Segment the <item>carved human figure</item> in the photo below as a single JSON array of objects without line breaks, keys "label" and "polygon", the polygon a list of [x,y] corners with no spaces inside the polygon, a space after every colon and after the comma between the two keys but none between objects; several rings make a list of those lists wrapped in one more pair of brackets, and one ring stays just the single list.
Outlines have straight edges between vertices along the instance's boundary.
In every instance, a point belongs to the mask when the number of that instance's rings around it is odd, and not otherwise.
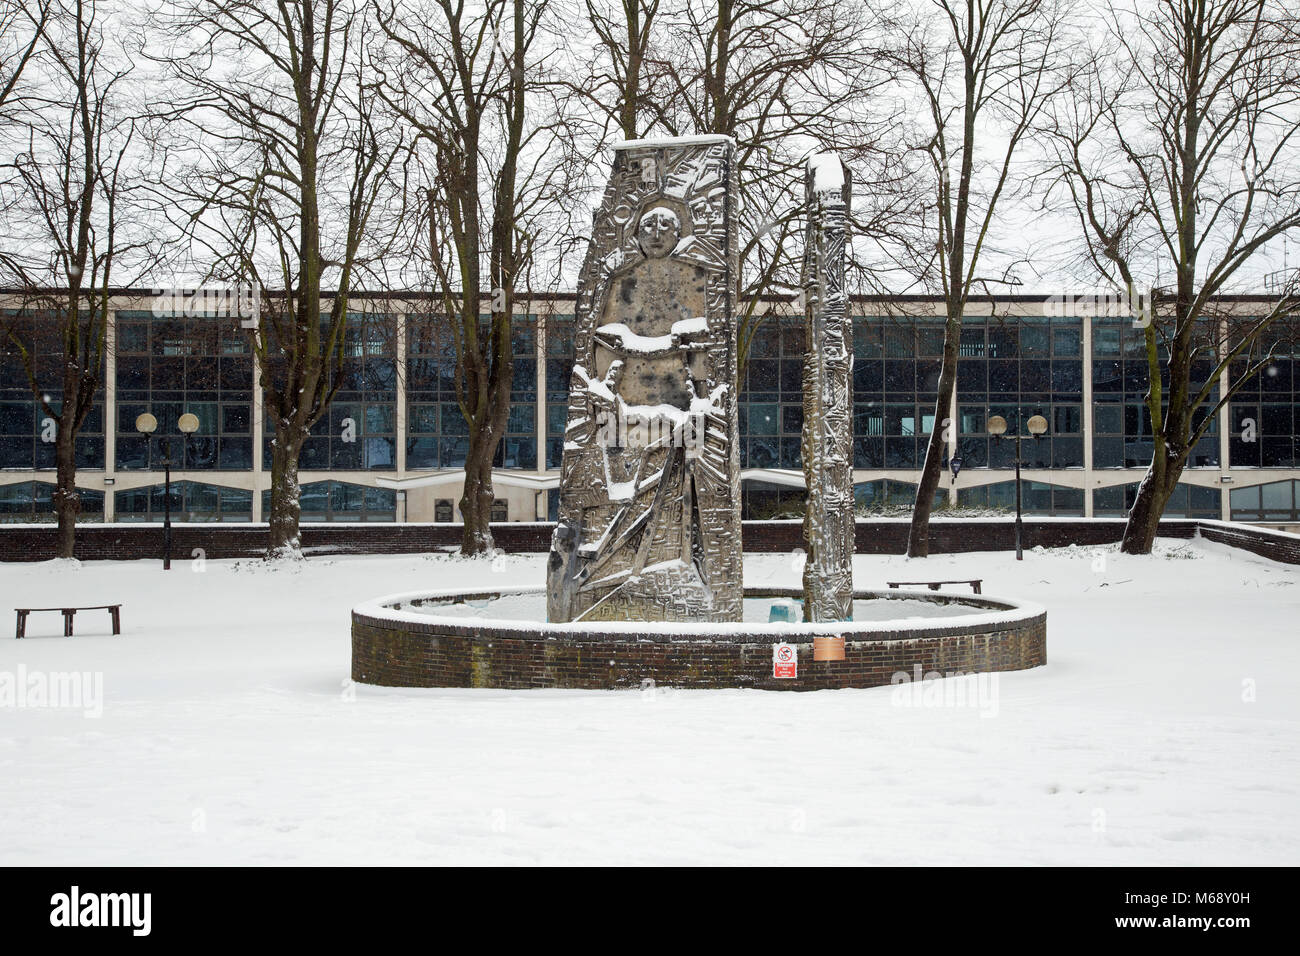
[{"label": "carved human figure", "polygon": [[734,192],[733,143],[719,136],[706,142],[628,144],[616,159],[583,268],[576,314],[577,345],[566,428],[559,517],[548,574],[548,613],[552,620],[740,620],[738,480],[736,475],[734,374],[735,334],[730,292],[736,267],[734,225],[726,216],[712,216],[706,200]]},{"label": "carved human figure", "polygon": [[641,216],[637,231],[638,246],[645,256],[612,277],[601,312],[600,324],[596,331],[596,376],[603,378],[614,361],[624,361],[618,392],[629,406],[667,405],[686,410],[695,396],[692,379],[704,377],[702,350],[683,350],[683,336],[674,334],[674,324],[707,315],[707,271],[699,265],[671,257],[682,237],[680,219],[673,210],[663,205],[652,207]]},{"label": "carved human figure", "polygon": [[695,447],[688,456],[686,442],[703,434],[704,412],[697,407],[696,375],[703,376],[704,343],[708,341],[707,306],[708,272],[699,265],[672,257],[683,236],[679,217],[671,208],[658,204],[639,218],[636,237],[643,256],[610,277],[593,334],[595,376],[587,388],[589,420],[615,415],[617,431],[605,429],[600,442],[606,493],[615,508],[602,547],[581,553],[582,571],[572,564],[569,539],[557,540],[556,549],[571,581],[567,589],[623,572],[635,582],[648,566],[674,575],[681,597],[698,602],[708,601],[699,566],[702,554],[695,527],[693,464]]}]

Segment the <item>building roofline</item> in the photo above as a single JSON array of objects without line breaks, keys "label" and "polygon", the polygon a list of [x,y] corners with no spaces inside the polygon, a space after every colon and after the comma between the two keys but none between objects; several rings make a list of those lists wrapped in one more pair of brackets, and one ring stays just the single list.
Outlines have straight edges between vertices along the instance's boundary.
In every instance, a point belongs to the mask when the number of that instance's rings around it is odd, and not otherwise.
[{"label": "building roofline", "polygon": [[[862,294],[850,294],[849,301],[856,303],[873,303],[932,304],[944,302],[943,295],[926,293],[878,293]],[[1063,289],[1038,293],[992,294],[972,294],[966,301],[981,304],[1005,303],[1010,304],[1033,304],[1070,291]],[[397,291],[353,290],[348,297],[361,301],[373,301],[387,298],[396,300],[417,301],[438,299],[442,294],[427,290],[403,290]],[[66,294],[67,289],[49,287],[29,288],[0,286],[0,297],[55,296]],[[576,301],[576,291],[535,291],[516,295],[517,299],[549,302]],[[1222,293],[1213,297],[1212,302],[1276,302],[1279,296],[1267,293]],[[147,298],[160,293],[156,287],[133,287],[119,286],[106,289],[110,297],[133,298]],[[793,303],[797,297],[791,294],[771,294],[760,297],[765,301]],[[332,298],[337,290],[322,290],[322,298]],[[479,293],[482,299],[491,299],[494,293],[487,291]]]}]

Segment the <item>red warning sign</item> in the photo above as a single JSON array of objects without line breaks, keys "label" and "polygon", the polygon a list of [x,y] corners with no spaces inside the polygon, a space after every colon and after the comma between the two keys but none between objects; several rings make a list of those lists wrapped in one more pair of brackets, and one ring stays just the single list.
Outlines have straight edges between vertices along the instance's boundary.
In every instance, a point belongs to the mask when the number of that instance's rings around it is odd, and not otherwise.
[{"label": "red warning sign", "polygon": [[797,678],[797,653],[795,647],[783,642],[773,646],[773,678]]}]

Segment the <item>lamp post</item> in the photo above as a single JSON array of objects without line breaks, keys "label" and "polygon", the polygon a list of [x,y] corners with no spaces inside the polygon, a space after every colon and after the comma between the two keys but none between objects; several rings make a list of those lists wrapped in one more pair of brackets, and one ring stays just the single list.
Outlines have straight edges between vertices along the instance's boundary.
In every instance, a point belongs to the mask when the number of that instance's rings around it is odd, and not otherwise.
[{"label": "lamp post", "polygon": [[[164,515],[164,545],[163,566],[164,570],[170,570],[171,564],[171,466],[169,438],[160,438],[160,444],[165,472]],[[156,431],[158,423],[155,416],[146,412],[138,416],[135,422],[136,430],[148,439]],[[198,430],[199,420],[193,413],[185,413],[178,418],[177,425],[179,431],[186,437]]]},{"label": "lamp post", "polygon": [[[1015,481],[1016,503],[1015,538],[1016,560],[1023,560],[1022,539],[1022,527],[1021,444],[1022,435],[1018,432],[1013,436],[1007,435],[1007,422],[1002,416],[994,415],[987,421],[987,432],[995,438],[1015,440]],[[1048,421],[1044,416],[1034,415],[1025,423],[1030,437],[1036,440],[1047,431]]]}]

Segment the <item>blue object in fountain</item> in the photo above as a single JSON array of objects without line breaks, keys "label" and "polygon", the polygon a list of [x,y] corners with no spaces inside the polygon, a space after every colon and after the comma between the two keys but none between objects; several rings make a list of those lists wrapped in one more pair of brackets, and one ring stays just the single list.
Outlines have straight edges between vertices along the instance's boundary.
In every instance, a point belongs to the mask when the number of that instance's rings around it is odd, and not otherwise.
[{"label": "blue object in fountain", "polygon": [[773,601],[769,611],[769,623],[797,623],[796,609],[794,603],[788,600]]}]

